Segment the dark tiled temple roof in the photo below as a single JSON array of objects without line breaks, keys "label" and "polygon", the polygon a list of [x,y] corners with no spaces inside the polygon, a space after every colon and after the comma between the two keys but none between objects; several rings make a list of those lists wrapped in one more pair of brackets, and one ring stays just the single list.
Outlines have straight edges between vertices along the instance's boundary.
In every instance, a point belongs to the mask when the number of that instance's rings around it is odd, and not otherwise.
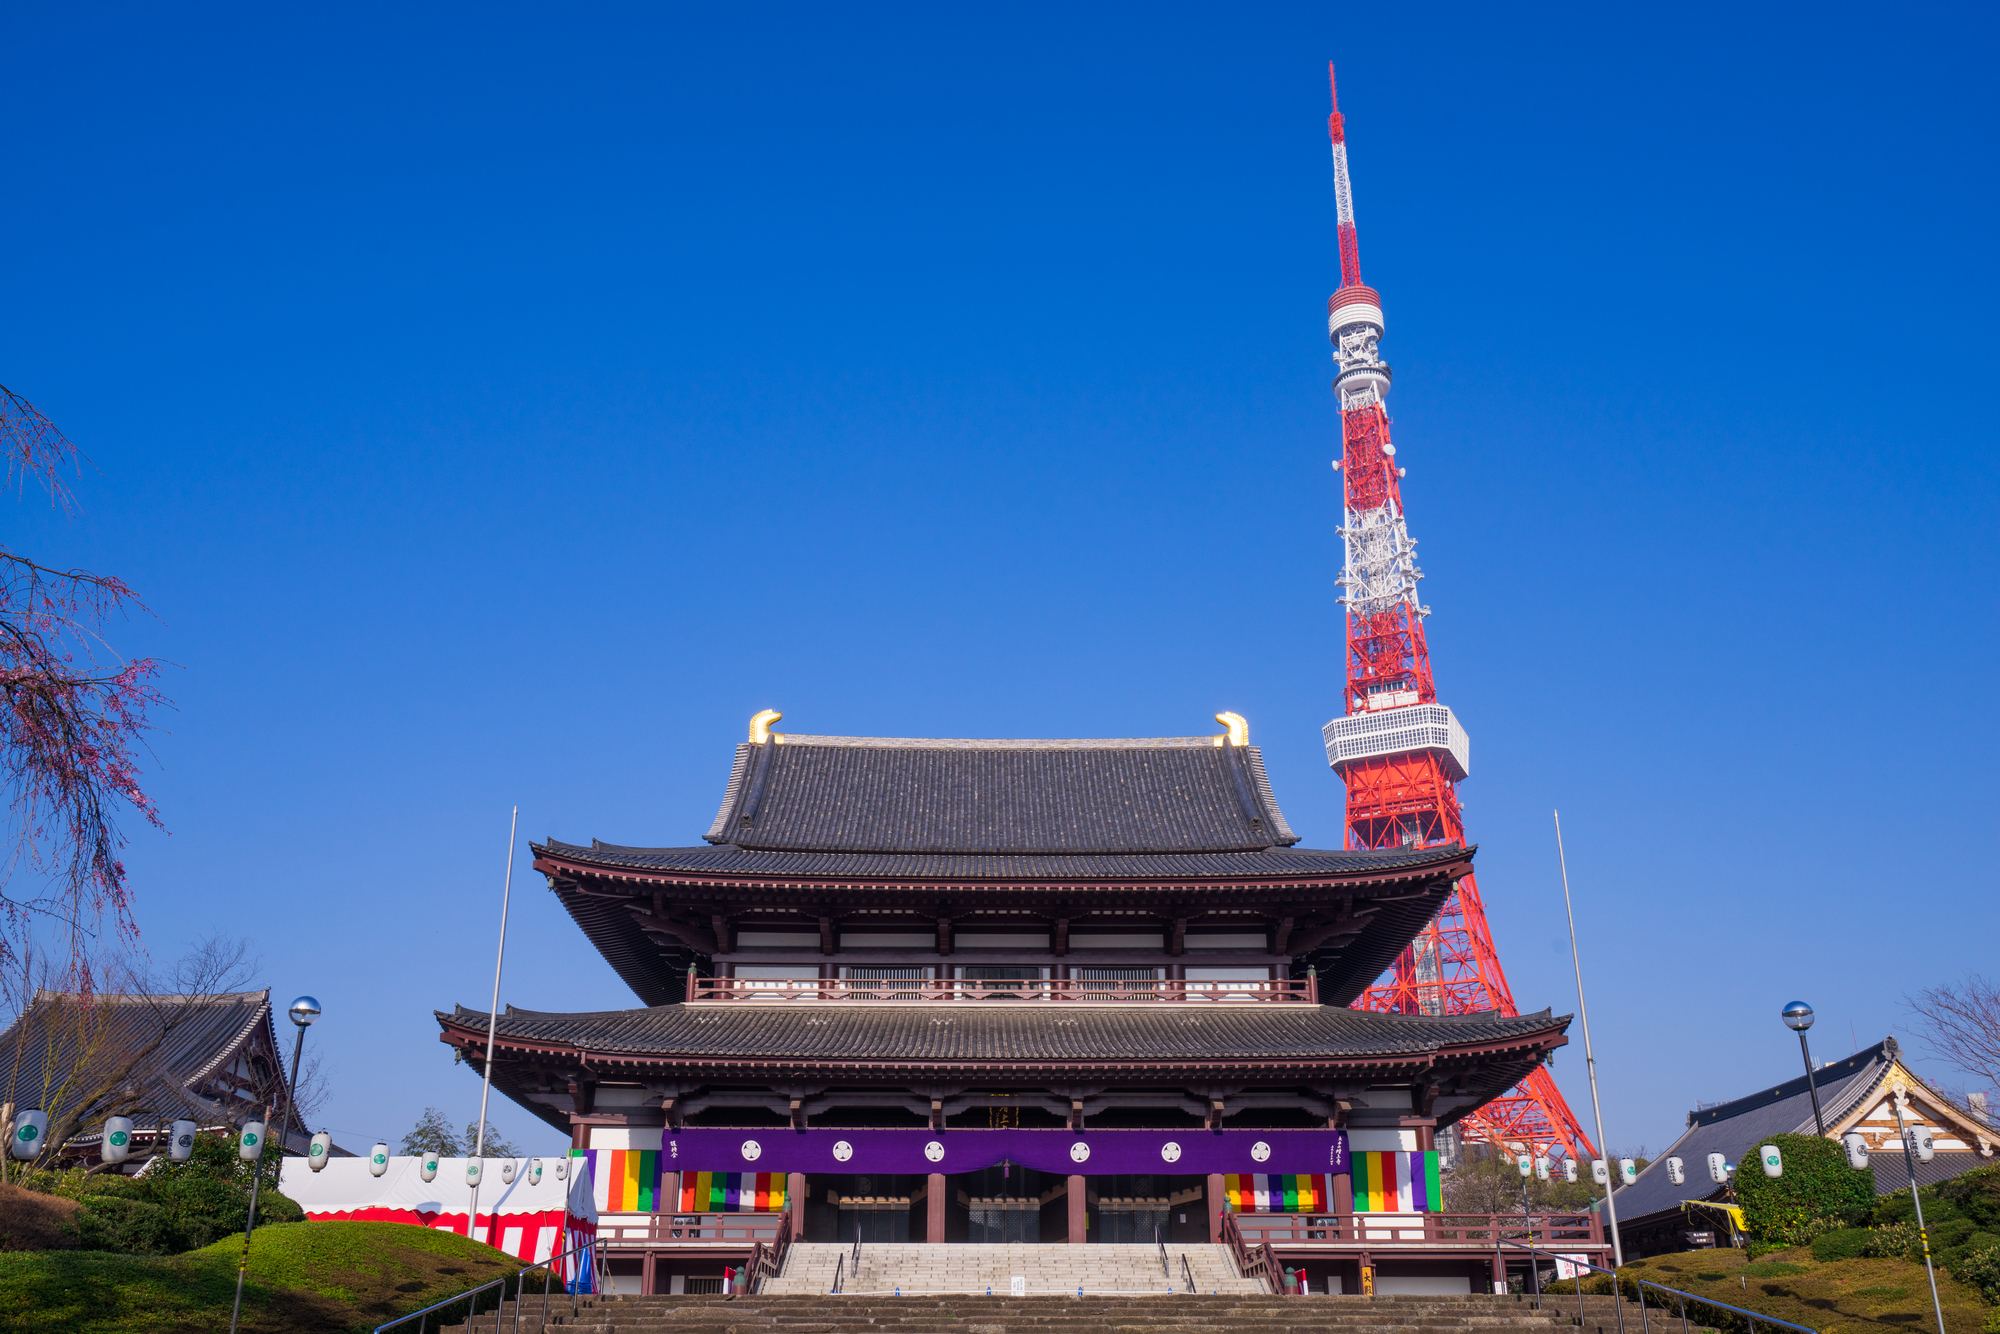
[{"label": "dark tiled temple roof", "polygon": [[1297,842],[1274,798],[1257,748],[1224,744],[1216,736],[1113,740],[979,740],[860,738],[775,734],[769,743],[740,745],[722,805],[706,836],[709,842],[763,850],[913,854],[1101,854],[1251,851]]},{"label": "dark tiled temple roof", "polygon": [[1321,850],[1286,847],[1237,851],[1076,854],[889,853],[841,851],[774,851],[729,845],[655,848],[621,846],[595,841],[585,846],[551,840],[534,845],[534,851],[568,862],[614,870],[755,878],[829,878],[880,881],[1095,881],[1116,883],[1199,879],[1222,882],[1277,877],[1336,877],[1421,869],[1463,857],[1466,850],[1455,845],[1380,851]]},{"label": "dark tiled temple roof", "polygon": [[[1447,1017],[1401,1016],[1306,1004],[1142,1004],[1038,1006],[1032,1003],[791,1003],[724,1002],[576,1013],[505,1009],[496,1028],[502,1045],[590,1055],[692,1063],[781,1062],[787,1065],[936,1065],[989,1064],[1081,1067],[1151,1063],[1205,1068],[1275,1061],[1288,1063],[1421,1062],[1456,1048],[1546,1050],[1558,1045],[1569,1020],[1547,1012],[1516,1017],[1485,1014]],[[484,1041],[488,1013],[462,1006],[437,1014],[441,1024]]]},{"label": "dark tiled temple roof", "polygon": [[[112,1114],[130,1115],[143,1127],[183,1116],[204,1124],[227,1123],[225,1110],[205,1096],[202,1087],[256,1042],[265,1053],[276,1051],[268,990],[201,996],[99,994],[83,1000],[73,994],[42,991],[0,1038],[0,1100],[44,1108],[54,1119],[81,1112],[91,1119]],[[86,1123],[79,1131],[88,1139],[96,1129]]]},{"label": "dark tiled temple roof", "polygon": [[[1813,1134],[1816,1128],[1806,1075],[1802,1074],[1776,1085],[1724,1103],[1690,1111],[1687,1131],[1643,1170],[1635,1182],[1616,1195],[1621,1223],[1636,1223],[1677,1213],[1683,1200],[1721,1198],[1722,1188],[1708,1181],[1707,1154],[1720,1151],[1731,1161],[1751,1162],[1755,1146],[1777,1134]],[[1889,1037],[1849,1057],[1817,1067],[1813,1074],[1825,1120],[1831,1127],[1877,1092],[1900,1053],[1896,1040]],[[1973,1152],[1939,1152],[1930,1164],[1919,1163],[1919,1184],[1930,1184],[1995,1161]],[[1906,1167],[1899,1152],[1871,1154],[1870,1166],[1879,1192],[1907,1187]],[[1676,1187],[1667,1178],[1664,1159],[1677,1155],[1685,1161],[1688,1181]]]}]

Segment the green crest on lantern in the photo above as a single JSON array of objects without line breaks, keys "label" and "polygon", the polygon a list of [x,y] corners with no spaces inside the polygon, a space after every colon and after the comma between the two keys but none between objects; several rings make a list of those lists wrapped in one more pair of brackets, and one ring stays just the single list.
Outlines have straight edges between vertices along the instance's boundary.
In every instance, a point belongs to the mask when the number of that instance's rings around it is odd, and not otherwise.
[{"label": "green crest on lantern", "polygon": [[254,1132],[248,1132],[246,1131],[243,1136],[243,1142],[245,1146],[254,1147],[259,1141],[259,1136]]},{"label": "green crest on lantern", "polygon": [[372,1161],[378,1164],[386,1163],[386,1155],[378,1153],[372,1156]]},{"label": "green crest on lantern", "polygon": [[19,1132],[19,1138],[24,1142],[32,1142],[38,1137],[39,1131],[38,1127],[31,1123],[21,1125]]},{"label": "green crest on lantern", "polygon": [[325,1148],[322,1144],[315,1142],[310,1145],[309,1152],[310,1156],[316,1157],[324,1156]]},{"label": "green crest on lantern", "polygon": [[115,1147],[123,1147],[128,1141],[128,1136],[126,1132],[122,1131],[115,1131],[110,1134],[109,1139],[110,1143]]}]

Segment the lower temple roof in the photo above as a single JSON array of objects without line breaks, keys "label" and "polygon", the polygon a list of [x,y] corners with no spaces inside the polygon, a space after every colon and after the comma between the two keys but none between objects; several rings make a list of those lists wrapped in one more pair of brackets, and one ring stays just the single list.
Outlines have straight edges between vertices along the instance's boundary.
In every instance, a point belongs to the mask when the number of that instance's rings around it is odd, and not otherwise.
[{"label": "lower temple roof", "polygon": [[[1143,1066],[1217,1073],[1232,1067],[1324,1068],[1431,1065],[1453,1058],[1482,1059],[1509,1071],[1496,1092],[1563,1043],[1569,1018],[1545,1011],[1511,1018],[1491,1013],[1443,1017],[1390,1015],[1328,1005],[1134,1004],[1048,1006],[1002,1002],[957,1005],[842,1002],[838,1004],[727,1002],[574,1013],[506,1009],[496,1023],[497,1059],[587,1060],[591,1067],[841,1069],[1002,1067],[1010,1069],[1120,1070]],[[489,1013],[461,1006],[437,1014],[445,1042],[462,1047],[475,1064],[483,1053]]]}]

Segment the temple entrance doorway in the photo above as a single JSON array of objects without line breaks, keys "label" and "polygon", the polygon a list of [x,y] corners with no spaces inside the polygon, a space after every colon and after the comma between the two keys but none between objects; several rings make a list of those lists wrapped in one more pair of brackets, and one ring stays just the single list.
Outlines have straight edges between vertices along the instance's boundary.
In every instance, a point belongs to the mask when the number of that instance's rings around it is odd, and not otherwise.
[{"label": "temple entrance doorway", "polygon": [[951,1195],[947,1210],[947,1236],[975,1243],[1033,1243],[1064,1240],[1065,1225],[1064,1204],[1065,1178],[1009,1163],[1001,1164],[945,1178]]},{"label": "temple entrance doorway", "polygon": [[1121,1244],[1151,1244],[1157,1236],[1167,1243],[1207,1243],[1206,1182],[1204,1177],[1160,1174],[1100,1175],[1087,1178],[1088,1240],[1094,1243]]},{"label": "temple entrance doorway", "polygon": [[815,1238],[829,1237],[841,1242],[886,1243],[924,1240],[924,1197],[927,1178],[917,1175],[875,1174],[813,1174],[806,1235]]}]

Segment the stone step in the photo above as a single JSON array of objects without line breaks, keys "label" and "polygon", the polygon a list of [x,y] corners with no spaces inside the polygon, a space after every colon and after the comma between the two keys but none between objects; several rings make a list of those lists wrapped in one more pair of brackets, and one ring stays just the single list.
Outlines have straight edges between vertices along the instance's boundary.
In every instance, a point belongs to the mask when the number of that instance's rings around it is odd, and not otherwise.
[{"label": "stone step", "polygon": [[[521,1314],[521,1328],[543,1334],[885,1334],[1204,1334],[1231,1327],[1267,1334],[1324,1334],[1328,1331],[1368,1331],[1372,1334],[1549,1334],[1573,1328],[1576,1308],[1535,1307],[1523,1299],[1497,1296],[1385,1297],[1180,1296],[1175,1298],[951,1297],[773,1296],[611,1296],[583,1298],[573,1314],[566,1300],[551,1320],[542,1321],[539,1302],[531,1300]],[[1586,1303],[1584,1330],[1609,1334],[1616,1328],[1614,1299],[1603,1297]],[[494,1327],[489,1313],[473,1327],[456,1327],[470,1334]],[[1640,1328],[1636,1308],[1626,1303],[1628,1331]],[[500,1329],[514,1328],[512,1305],[501,1313]]]}]

